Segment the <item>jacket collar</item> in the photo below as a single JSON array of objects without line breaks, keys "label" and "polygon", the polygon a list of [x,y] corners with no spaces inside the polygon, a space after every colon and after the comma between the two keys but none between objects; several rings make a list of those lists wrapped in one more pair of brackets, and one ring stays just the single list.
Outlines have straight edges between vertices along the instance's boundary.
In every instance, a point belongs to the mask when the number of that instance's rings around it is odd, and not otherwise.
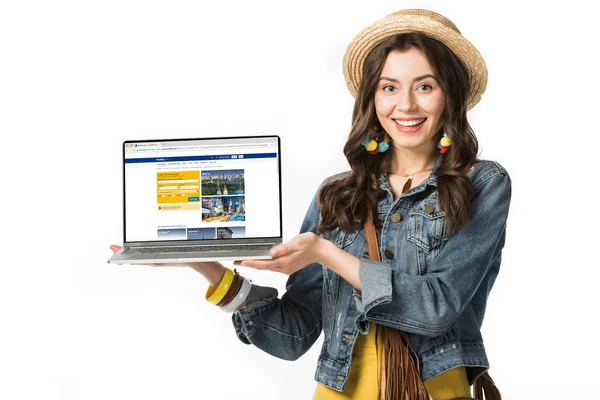
[{"label": "jacket collar", "polygon": [[[439,166],[441,162],[443,154],[439,153],[435,163],[430,174],[426,180],[422,184],[428,185],[432,186],[437,187],[437,177],[435,173]],[[391,188],[389,184],[388,177],[388,173],[383,173],[378,177],[379,184],[381,189],[391,191]]]}]

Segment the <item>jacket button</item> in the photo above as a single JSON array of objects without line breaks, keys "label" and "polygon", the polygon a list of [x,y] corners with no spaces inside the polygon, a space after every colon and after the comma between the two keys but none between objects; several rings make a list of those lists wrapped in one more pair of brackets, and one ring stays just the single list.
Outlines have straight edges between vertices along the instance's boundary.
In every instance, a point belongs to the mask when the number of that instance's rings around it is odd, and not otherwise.
[{"label": "jacket button", "polygon": [[388,249],[387,248],[384,252],[385,256],[389,259],[393,259],[394,257],[394,256],[393,252]]},{"label": "jacket button", "polygon": [[401,216],[397,213],[395,213],[391,215],[391,220],[393,223],[397,223],[400,222],[401,218]]},{"label": "jacket button", "polygon": [[337,375],[337,379],[340,380],[344,380],[345,377],[341,375]]},{"label": "jacket button", "polygon": [[433,213],[435,211],[435,207],[434,205],[430,203],[425,207],[424,211],[429,214]]}]

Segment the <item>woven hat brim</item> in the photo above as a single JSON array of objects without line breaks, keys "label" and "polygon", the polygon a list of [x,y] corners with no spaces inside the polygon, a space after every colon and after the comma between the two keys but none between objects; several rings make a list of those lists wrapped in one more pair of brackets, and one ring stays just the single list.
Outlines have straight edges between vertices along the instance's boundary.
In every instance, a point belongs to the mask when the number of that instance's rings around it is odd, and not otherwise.
[{"label": "woven hat brim", "polygon": [[359,84],[362,78],[362,72],[365,59],[371,50],[385,39],[396,34],[412,32],[416,31],[438,40],[450,48],[466,66],[471,80],[467,104],[467,110],[472,109],[480,100],[487,86],[488,73],[484,59],[474,45],[465,38],[458,32],[450,27],[427,16],[413,15],[408,18],[404,15],[396,15],[392,14],[370,25],[357,34],[347,48],[343,58],[343,72],[347,86],[353,97],[357,96]]}]

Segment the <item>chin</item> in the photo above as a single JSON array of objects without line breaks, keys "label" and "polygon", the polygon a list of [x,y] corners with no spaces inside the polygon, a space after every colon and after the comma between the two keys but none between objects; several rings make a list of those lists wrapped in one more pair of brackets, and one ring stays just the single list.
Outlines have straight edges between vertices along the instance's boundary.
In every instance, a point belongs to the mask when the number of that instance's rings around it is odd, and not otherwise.
[{"label": "chin", "polygon": [[397,139],[393,137],[392,136],[392,140],[395,147],[411,148],[415,148],[420,146],[424,144],[420,137],[410,138],[403,138]]}]

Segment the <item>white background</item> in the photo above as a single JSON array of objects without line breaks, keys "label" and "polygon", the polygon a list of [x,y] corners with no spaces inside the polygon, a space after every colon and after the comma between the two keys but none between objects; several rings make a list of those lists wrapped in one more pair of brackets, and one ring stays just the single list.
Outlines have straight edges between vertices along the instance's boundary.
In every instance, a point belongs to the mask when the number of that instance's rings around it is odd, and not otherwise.
[{"label": "white background", "polygon": [[[275,133],[282,136],[284,240],[296,234],[315,190],[324,177],[348,169],[342,148],[350,128],[353,100],[344,83],[341,64],[346,46],[363,27],[400,8],[429,8],[448,16],[479,49],[489,68],[489,85],[481,102],[468,116],[481,144],[481,158],[499,161],[513,177],[513,195],[501,272],[492,291],[483,329],[492,375],[507,399],[585,399],[596,382],[598,302],[598,185],[596,157],[600,146],[598,123],[598,19],[587,3],[414,1],[306,1],[293,4],[283,1],[63,1],[2,1],[0,8],[0,110],[3,255],[0,280],[0,399],[310,399],[316,383],[313,378],[322,338],[296,363],[277,359],[236,339],[230,317],[204,300],[207,282],[190,269],[107,265],[110,244],[122,241],[122,190],[121,145],[124,140]],[[243,274],[259,284],[275,286],[283,294],[286,276],[243,268]]]}]

